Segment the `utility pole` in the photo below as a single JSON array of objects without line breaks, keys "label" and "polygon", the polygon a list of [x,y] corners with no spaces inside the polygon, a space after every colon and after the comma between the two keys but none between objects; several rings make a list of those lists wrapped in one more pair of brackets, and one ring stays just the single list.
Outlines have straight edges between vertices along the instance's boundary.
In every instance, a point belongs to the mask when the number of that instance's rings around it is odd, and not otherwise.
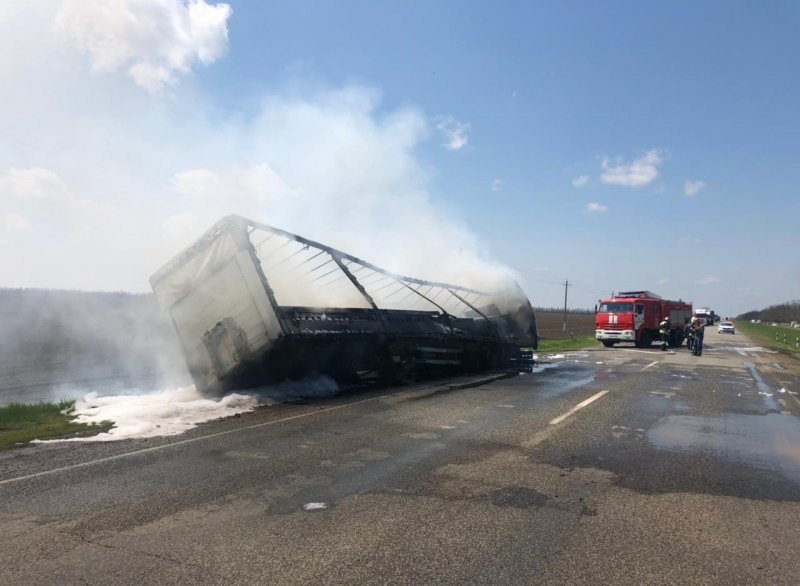
[{"label": "utility pole", "polygon": [[562,331],[566,333],[567,317],[567,295],[569,284],[568,280],[566,280],[564,284],[565,288],[564,312],[563,321],[563,327]]}]

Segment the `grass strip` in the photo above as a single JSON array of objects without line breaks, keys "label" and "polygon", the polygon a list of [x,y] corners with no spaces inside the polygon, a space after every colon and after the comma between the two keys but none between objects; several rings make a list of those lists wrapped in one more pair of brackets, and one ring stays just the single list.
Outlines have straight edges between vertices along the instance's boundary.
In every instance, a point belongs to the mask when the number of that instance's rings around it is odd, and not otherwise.
[{"label": "grass strip", "polygon": [[599,344],[594,335],[586,335],[582,336],[575,336],[574,338],[556,339],[540,339],[537,353],[548,353],[575,350],[596,346]]},{"label": "grass strip", "polygon": [[0,408],[0,449],[17,444],[26,443],[36,439],[52,439],[73,436],[93,435],[107,430],[113,426],[113,422],[108,421],[97,424],[86,424],[74,422],[75,415],[70,413],[74,407],[74,401],[63,400],[56,403],[48,403],[26,404],[14,403]]},{"label": "grass strip", "polygon": [[797,346],[797,339],[800,338],[800,329],[783,326],[773,326],[769,324],[754,324],[743,321],[736,321],[734,326],[749,337],[768,348],[780,351],[796,358],[800,357],[800,350]]}]

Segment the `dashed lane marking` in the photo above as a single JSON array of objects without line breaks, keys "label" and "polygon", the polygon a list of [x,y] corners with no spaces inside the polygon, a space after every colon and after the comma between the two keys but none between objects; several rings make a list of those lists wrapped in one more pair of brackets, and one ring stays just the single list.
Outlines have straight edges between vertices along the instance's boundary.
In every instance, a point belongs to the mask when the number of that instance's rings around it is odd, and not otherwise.
[{"label": "dashed lane marking", "polygon": [[610,392],[607,390],[603,390],[590,397],[584,401],[580,403],[571,409],[567,412],[555,418],[548,423],[551,425],[556,425],[560,423],[573,414],[579,410],[587,406],[596,400]]}]

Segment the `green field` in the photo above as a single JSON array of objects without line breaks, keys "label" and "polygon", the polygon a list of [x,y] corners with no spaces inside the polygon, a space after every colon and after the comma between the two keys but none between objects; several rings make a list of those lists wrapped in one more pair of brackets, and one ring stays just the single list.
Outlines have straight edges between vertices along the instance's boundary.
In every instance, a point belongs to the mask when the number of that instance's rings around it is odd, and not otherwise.
[{"label": "green field", "polygon": [[74,416],[70,414],[74,406],[74,401],[61,401],[57,403],[21,404],[12,404],[0,408],[0,449],[17,444],[23,444],[35,439],[50,439],[82,435],[93,435],[107,430],[114,425],[111,421],[96,425],[90,425],[73,422]]},{"label": "green field", "polygon": [[768,323],[754,324],[744,321],[736,321],[735,325],[737,329],[755,341],[767,347],[774,349],[796,354],[800,354],[800,350],[797,346],[797,339],[800,338],[800,329],[786,326],[773,326]]}]

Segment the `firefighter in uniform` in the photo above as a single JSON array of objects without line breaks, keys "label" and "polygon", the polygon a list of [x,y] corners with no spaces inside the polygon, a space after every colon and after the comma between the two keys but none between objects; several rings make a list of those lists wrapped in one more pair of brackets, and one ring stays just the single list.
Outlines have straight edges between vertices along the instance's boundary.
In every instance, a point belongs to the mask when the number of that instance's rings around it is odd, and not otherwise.
[{"label": "firefighter in uniform", "polygon": [[670,327],[669,316],[667,316],[660,322],[659,327],[661,339],[661,350],[666,352],[668,343],[669,333]]},{"label": "firefighter in uniform", "polygon": [[702,354],[703,343],[704,333],[705,326],[702,319],[696,318],[694,329],[693,354],[697,356],[701,356]]},{"label": "firefighter in uniform", "polygon": [[688,319],[684,327],[684,336],[686,340],[687,344],[687,349],[692,350],[693,336],[694,338],[693,329],[693,324],[691,319]]}]

